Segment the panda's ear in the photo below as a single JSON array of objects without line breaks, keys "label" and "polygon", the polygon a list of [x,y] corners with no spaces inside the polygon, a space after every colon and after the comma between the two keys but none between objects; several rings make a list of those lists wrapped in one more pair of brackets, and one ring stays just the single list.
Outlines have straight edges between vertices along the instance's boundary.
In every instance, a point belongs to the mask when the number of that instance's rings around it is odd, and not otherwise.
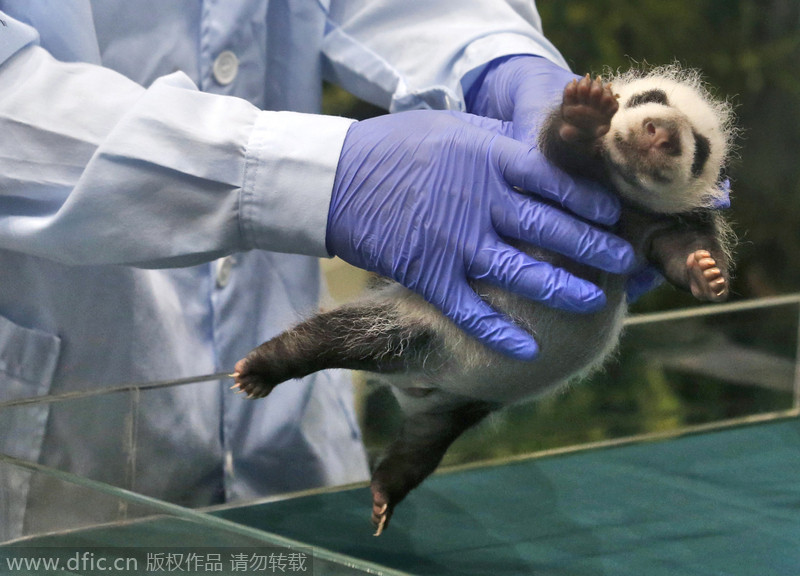
[{"label": "panda's ear", "polygon": [[632,108],[649,103],[654,103],[666,106],[669,105],[667,94],[661,88],[651,88],[651,89],[632,95],[625,104],[625,108]]}]

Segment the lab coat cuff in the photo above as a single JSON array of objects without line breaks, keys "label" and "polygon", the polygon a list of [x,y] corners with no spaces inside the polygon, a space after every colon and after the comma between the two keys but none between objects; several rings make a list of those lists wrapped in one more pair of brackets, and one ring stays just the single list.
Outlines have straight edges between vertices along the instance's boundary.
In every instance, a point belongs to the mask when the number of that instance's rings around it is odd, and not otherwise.
[{"label": "lab coat cuff", "polygon": [[35,29],[29,26],[7,16],[4,12],[0,11],[0,63],[3,63],[23,48],[29,45],[39,43],[39,36]]},{"label": "lab coat cuff", "polygon": [[539,38],[513,33],[500,33],[486,36],[475,41],[468,45],[458,63],[454,68],[454,72],[460,79],[463,94],[467,93],[489,63],[494,60],[506,56],[526,54],[543,57],[568,70],[569,67],[563,57],[553,45],[543,37]]},{"label": "lab coat cuff", "polygon": [[336,169],[345,136],[353,120],[337,117],[289,112],[261,111],[258,117],[248,144],[244,183],[241,196],[240,223],[245,244],[249,248],[326,257],[325,239],[329,207]]}]

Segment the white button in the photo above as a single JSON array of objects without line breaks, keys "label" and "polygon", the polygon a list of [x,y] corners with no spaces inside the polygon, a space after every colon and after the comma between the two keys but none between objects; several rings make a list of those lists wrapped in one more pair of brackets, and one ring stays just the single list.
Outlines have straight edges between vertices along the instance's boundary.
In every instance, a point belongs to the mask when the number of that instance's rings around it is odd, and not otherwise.
[{"label": "white button", "polygon": [[224,467],[225,473],[232,478],[235,474],[233,456],[231,451],[226,451],[224,459]]},{"label": "white button", "polygon": [[212,72],[217,82],[222,85],[228,85],[234,80],[238,72],[238,58],[232,51],[223,51],[218,56],[214,62]]},{"label": "white button", "polygon": [[236,262],[236,258],[231,256],[230,256],[216,260],[216,284],[217,288],[225,288],[228,284],[230,280],[232,270]]}]

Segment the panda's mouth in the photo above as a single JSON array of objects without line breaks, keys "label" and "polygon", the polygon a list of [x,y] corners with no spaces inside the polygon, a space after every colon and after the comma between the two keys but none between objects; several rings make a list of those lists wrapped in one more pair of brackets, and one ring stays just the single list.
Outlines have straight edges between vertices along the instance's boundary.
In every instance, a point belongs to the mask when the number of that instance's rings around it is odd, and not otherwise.
[{"label": "panda's mouth", "polygon": [[641,184],[636,175],[636,171],[632,167],[625,165],[621,165],[614,162],[610,162],[607,164],[610,169],[612,178],[616,175],[620,179],[633,188],[640,188]]}]

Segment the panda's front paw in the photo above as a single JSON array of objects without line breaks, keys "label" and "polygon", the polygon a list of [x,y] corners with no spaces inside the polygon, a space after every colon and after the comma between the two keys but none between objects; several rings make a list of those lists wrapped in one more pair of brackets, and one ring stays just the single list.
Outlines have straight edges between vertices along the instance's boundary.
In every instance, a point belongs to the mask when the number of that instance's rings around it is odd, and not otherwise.
[{"label": "panda's front paw", "polygon": [[619,108],[617,98],[614,94],[610,83],[604,83],[600,76],[593,80],[588,74],[578,82],[577,78],[565,87],[561,110],[561,115],[564,120],[559,133],[561,138],[567,142],[580,140],[585,141],[594,140],[603,136],[609,131],[612,118]]}]

